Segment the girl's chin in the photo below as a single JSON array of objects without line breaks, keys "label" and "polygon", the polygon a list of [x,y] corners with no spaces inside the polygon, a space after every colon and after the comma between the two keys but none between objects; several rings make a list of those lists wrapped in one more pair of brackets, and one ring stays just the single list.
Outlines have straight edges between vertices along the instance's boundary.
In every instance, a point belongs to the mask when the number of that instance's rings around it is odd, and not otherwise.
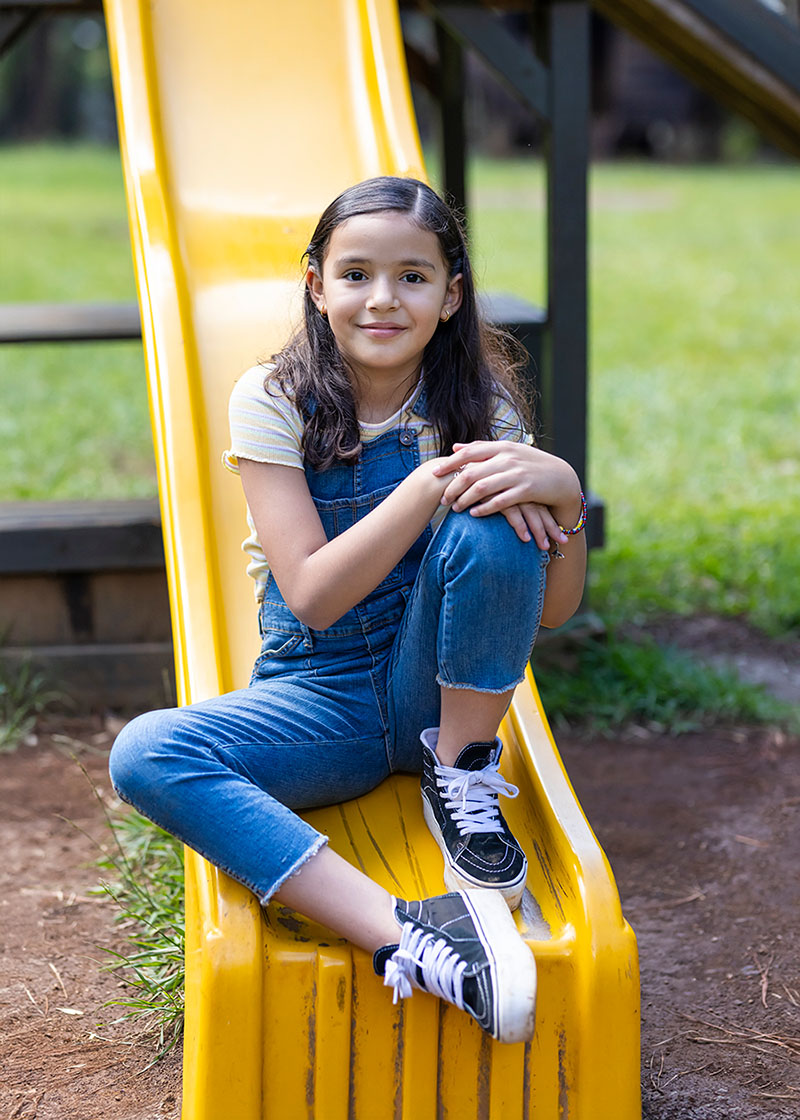
[{"label": "girl's chin", "polygon": [[395,370],[399,375],[408,376],[416,372],[422,366],[423,353],[407,356],[399,356],[381,348],[375,350],[367,354],[362,353],[342,352],[342,356],[347,365],[357,373],[369,374],[371,370],[384,375]]}]

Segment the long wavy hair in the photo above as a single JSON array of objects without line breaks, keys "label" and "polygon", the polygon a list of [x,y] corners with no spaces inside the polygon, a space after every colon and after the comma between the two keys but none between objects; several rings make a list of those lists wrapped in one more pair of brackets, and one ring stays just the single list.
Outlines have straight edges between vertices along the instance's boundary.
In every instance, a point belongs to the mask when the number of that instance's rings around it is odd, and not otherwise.
[{"label": "long wavy hair", "polygon": [[[489,325],[479,313],[464,232],[455,214],[429,186],[419,180],[380,176],[357,184],[340,194],[322,214],[303,258],[320,276],[332,234],[339,225],[356,216],[392,211],[404,213],[419,227],[436,235],[451,278],[462,273],[462,302],[457,312],[446,322],[439,323],[423,354],[422,373],[429,421],[434,425],[440,454],[450,454],[454,443],[491,438],[498,399],[509,402],[524,428],[531,428],[530,410],[517,376],[527,356],[515,338]],[[317,470],[325,470],[336,462],[357,459],[361,445],[353,383],[327,319],[319,313],[306,286],[303,324],[279,355],[273,355],[264,385],[269,393],[271,382],[292,399],[305,419],[303,450],[306,461]]]}]

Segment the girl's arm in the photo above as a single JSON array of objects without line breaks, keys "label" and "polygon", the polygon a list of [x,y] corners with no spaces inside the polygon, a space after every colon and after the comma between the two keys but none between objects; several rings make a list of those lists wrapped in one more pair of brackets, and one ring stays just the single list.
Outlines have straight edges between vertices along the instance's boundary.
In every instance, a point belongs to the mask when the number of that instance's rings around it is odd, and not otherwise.
[{"label": "girl's arm", "polygon": [[324,630],[373,590],[405,554],[434,515],[451,476],[445,471],[438,477],[434,468],[446,465],[447,459],[430,459],[410,473],[384,501],[354,525],[328,542],[302,470],[239,458],[239,468],[245,495],[264,553],[287,605],[298,619],[314,629]]},{"label": "girl's arm", "polygon": [[550,550],[556,545],[562,557],[552,562],[548,569],[542,623],[546,627],[558,627],[576,612],[582,598],[586,566],[585,532],[566,536],[558,526],[569,528],[577,523],[581,510],[580,483],[574,470],[563,460],[527,444],[506,441],[475,441],[469,444],[454,444],[454,455],[446,459],[446,472],[440,462],[433,472],[449,479],[442,500],[456,510],[470,509],[472,515],[480,517],[501,511],[522,539],[534,538],[540,548]]}]

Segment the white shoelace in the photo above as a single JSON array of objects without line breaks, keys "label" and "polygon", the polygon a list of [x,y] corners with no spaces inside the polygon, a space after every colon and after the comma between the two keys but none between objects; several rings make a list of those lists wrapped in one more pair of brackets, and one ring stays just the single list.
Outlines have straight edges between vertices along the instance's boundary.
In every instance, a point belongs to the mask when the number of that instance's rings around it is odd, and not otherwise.
[{"label": "white shoelace", "polygon": [[502,831],[497,800],[499,793],[514,799],[518,796],[519,789],[501,777],[498,771],[500,763],[491,763],[481,770],[469,771],[437,764],[434,769],[441,794],[447,798],[446,807],[450,810],[462,836],[477,833],[497,833]]},{"label": "white shoelace", "polygon": [[420,987],[417,977],[417,967],[421,970],[424,982],[424,989],[463,1009],[463,974],[468,965],[448,943],[410,922],[403,925],[399,947],[385,965],[384,985],[394,988],[393,1003],[397,1003],[399,998],[406,998],[412,995],[413,987]]}]

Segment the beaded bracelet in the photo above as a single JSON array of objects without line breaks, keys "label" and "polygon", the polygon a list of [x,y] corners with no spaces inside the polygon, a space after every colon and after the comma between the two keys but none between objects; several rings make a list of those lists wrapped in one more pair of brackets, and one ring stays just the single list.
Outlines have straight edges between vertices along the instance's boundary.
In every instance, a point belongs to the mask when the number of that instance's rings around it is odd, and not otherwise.
[{"label": "beaded bracelet", "polygon": [[581,506],[581,511],[578,521],[574,527],[569,529],[559,525],[561,532],[568,536],[576,534],[583,530],[586,524],[587,512],[586,500],[582,491],[580,492]]}]

